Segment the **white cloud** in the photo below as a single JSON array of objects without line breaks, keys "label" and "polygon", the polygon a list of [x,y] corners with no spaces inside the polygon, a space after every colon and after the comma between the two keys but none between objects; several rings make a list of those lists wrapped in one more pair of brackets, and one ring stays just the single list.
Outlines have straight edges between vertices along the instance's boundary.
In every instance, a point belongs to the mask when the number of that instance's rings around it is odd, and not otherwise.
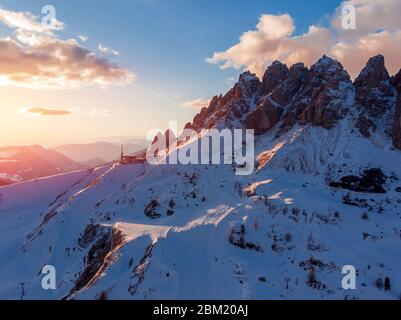
[{"label": "white cloud", "polygon": [[47,25],[37,21],[37,17],[28,12],[16,12],[3,9],[0,9],[0,21],[12,29],[16,29],[34,32],[41,33],[52,33],[51,29],[52,30],[62,30],[64,27],[64,23],[54,19],[52,25]]},{"label": "white cloud", "polygon": [[[40,23],[35,16],[26,12],[16,12],[0,9],[0,21],[12,29],[14,33],[13,37],[0,38],[0,86],[17,86],[35,88],[65,88],[78,87],[84,85],[95,85],[104,86],[129,83],[135,80],[135,74],[131,71],[116,64],[103,57],[99,57],[73,39],[63,40],[53,33],[54,29]],[[57,25],[61,28],[63,25],[60,21]]]},{"label": "white cloud", "polygon": [[330,43],[330,31],[324,28],[311,26],[306,34],[298,37],[292,37],[292,33],[295,28],[293,21],[288,15],[275,16],[271,15],[261,15],[255,31],[246,31],[241,37],[239,43],[226,50],[226,51],[214,53],[212,57],[206,60],[210,63],[219,64],[222,69],[233,67],[238,69],[243,66],[256,73],[261,76],[267,66],[275,60],[279,60],[289,63],[295,63],[301,60],[306,63],[312,63],[326,51],[321,47]]},{"label": "white cloud", "polygon": [[114,55],[119,55],[119,52],[110,48],[106,47],[101,44],[99,44],[98,47],[99,50],[104,53],[108,53],[109,52],[113,54]]},{"label": "white cloud", "polygon": [[401,29],[400,31],[394,32],[383,31],[379,33],[375,33],[362,36],[358,39],[350,43],[346,42],[341,42],[334,45],[331,49],[332,55],[341,61],[351,75],[356,76],[367,62],[369,58],[381,52],[385,57],[386,66],[390,73],[393,74],[397,73],[401,67],[400,52],[401,54]]},{"label": "white cloud", "polygon": [[[222,69],[229,68],[239,68],[243,67],[262,76],[266,67],[275,60],[279,60],[290,65],[300,61],[309,66],[325,53],[340,60],[353,77],[357,75],[366,62],[368,58],[379,53],[383,54],[386,59],[386,65],[391,73],[396,73],[401,67],[401,62],[399,53],[401,48],[401,20],[399,16],[401,9],[401,1],[397,0],[350,0],[342,3],[332,15],[330,26],[326,28],[320,26],[312,25],[306,33],[294,37],[295,24],[289,14],[279,15],[270,15],[266,14],[261,16],[255,30],[243,32],[238,43],[224,51],[215,53],[207,59],[208,63],[218,64]],[[353,4],[356,9],[356,30],[345,30],[341,28],[341,9],[344,4]]]},{"label": "white cloud", "polygon": [[263,34],[266,39],[273,40],[281,39],[281,38],[289,36],[292,34],[295,28],[292,18],[287,14],[279,16],[269,15],[262,15],[257,26],[257,30],[262,34]]},{"label": "white cloud", "polygon": [[[356,40],[362,36],[375,33],[380,30],[391,33],[399,31],[401,28],[401,24],[399,16],[401,11],[401,1],[397,0],[350,0],[348,1],[344,1],[336,10],[332,17],[331,22],[332,27],[338,34],[338,38],[341,40]],[[354,6],[356,10],[356,30],[343,30],[341,27],[341,9],[346,3]]]},{"label": "white cloud", "polygon": [[81,42],[86,42],[89,38],[87,36],[83,35],[79,35],[78,37]]}]

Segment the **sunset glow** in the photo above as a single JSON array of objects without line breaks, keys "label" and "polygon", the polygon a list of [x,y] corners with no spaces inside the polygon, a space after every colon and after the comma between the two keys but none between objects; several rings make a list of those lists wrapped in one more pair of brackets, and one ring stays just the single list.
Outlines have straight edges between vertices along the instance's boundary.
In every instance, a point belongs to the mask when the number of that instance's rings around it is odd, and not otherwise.
[{"label": "sunset glow", "polygon": [[[386,56],[386,64],[390,72],[395,73],[401,66],[398,58],[401,30],[398,17],[385,16],[384,12],[400,12],[399,1],[386,1],[385,7],[371,1],[354,1],[359,15],[359,28],[352,33],[341,29],[337,16],[341,1],[328,1],[323,4],[316,1],[302,11],[301,6],[290,1],[284,5],[286,14],[276,2],[268,1],[252,4],[245,13],[240,8],[246,2],[227,7],[220,0],[216,5],[232,18],[222,23],[217,13],[210,17],[207,5],[176,0],[168,4],[158,1],[122,1],[115,7],[104,3],[96,5],[96,9],[89,3],[77,5],[57,0],[52,3],[56,16],[51,25],[46,24],[46,12],[40,1],[10,1],[5,1],[0,8],[0,102],[1,110],[0,145],[39,143],[45,145],[93,141],[115,137],[145,136],[147,131],[153,128],[166,128],[170,119],[177,119],[181,128],[215,95],[225,91],[232,85],[242,70],[248,69],[261,76],[265,68],[276,59],[291,64],[302,61],[308,66],[326,52],[339,60],[354,77],[370,57],[380,52]],[[184,17],[178,22],[171,18],[176,12],[190,12],[196,10],[196,15],[190,13],[191,22]],[[209,22],[202,28],[197,28],[206,14]],[[153,24],[142,16],[151,16],[156,18]],[[312,9],[307,17],[301,13]],[[372,12],[376,12],[375,18],[371,19]],[[217,38],[215,30],[221,30]],[[104,18],[108,22],[99,24]],[[194,37],[196,42],[188,43]]]},{"label": "sunset glow", "polygon": [[[143,314],[152,319],[230,318],[267,313],[276,305],[281,316],[284,302],[308,300],[307,312],[311,313],[310,300],[401,300],[401,29],[401,0],[51,0],[46,4],[38,0],[0,0],[0,300],[61,300],[57,307],[67,306],[72,312],[78,301],[97,300],[91,311],[103,313],[103,305],[115,316],[125,304],[136,319]],[[115,308],[104,300],[133,300]],[[53,312],[37,303],[42,316]]]}]

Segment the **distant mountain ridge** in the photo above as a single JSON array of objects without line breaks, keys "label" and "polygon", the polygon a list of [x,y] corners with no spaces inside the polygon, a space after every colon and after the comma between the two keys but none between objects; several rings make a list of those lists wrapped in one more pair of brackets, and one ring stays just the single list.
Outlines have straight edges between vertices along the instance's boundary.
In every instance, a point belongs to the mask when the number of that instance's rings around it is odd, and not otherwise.
[{"label": "distant mountain ridge", "polygon": [[82,169],[82,166],[62,154],[52,150],[48,150],[38,145],[32,145],[30,146],[20,146],[0,147],[0,185],[4,185],[26,180],[34,179],[66,172],[68,171]]},{"label": "distant mountain ridge", "polygon": [[70,144],[53,147],[52,149],[67,156],[77,162],[88,164],[92,164],[97,163],[99,164],[113,161],[119,159],[121,150],[121,144],[125,145],[124,146],[124,153],[129,154],[134,153],[140,150],[145,148],[147,144],[146,141],[135,140],[131,140],[124,143],[98,142],[86,144]]}]

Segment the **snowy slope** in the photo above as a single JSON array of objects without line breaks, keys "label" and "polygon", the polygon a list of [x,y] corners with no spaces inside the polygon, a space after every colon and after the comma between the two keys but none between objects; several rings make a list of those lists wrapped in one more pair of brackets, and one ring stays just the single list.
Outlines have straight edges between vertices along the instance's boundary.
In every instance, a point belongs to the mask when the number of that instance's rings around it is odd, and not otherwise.
[{"label": "snowy slope", "polygon": [[[328,128],[321,124],[305,122],[303,116],[290,127],[282,125],[289,119],[284,116],[272,129],[256,137],[255,143],[256,169],[250,176],[235,176],[235,165],[158,165],[142,164],[128,165],[112,164],[95,169],[70,173],[0,188],[0,231],[3,236],[0,245],[0,299],[298,299],[399,299],[401,292],[401,165],[401,151],[395,149],[390,136],[378,129],[368,138],[354,126],[361,112],[354,105],[355,91],[341,71],[340,80],[336,82],[309,79],[304,89],[296,94],[308,100],[313,96],[317,108],[322,102],[312,94],[308,97],[305,92],[314,91],[322,93],[318,86],[328,89],[324,95],[332,98],[326,106],[330,111],[340,104],[341,117],[335,117]],[[342,268],[352,264],[357,270],[357,289],[346,291],[341,288]],[[56,266],[57,290],[43,290],[41,268],[48,264]],[[198,141],[192,138],[178,148],[185,148]],[[235,105],[235,89],[230,95],[229,105]],[[233,114],[224,112],[225,121],[230,120]],[[250,106],[240,116],[254,111]],[[245,103],[244,96],[239,95],[241,106]],[[382,285],[387,277],[391,287]],[[293,112],[288,104],[283,112]],[[250,90],[253,103],[255,90]],[[216,117],[216,110],[210,116]]]},{"label": "snowy slope", "polygon": [[54,150],[48,150],[38,145],[33,145],[31,146],[20,146],[0,147],[0,185],[10,184],[25,180],[29,180],[33,179],[57,174],[75,170],[83,169],[84,167]]},{"label": "snowy slope", "polygon": [[[325,128],[296,128],[279,142],[266,136],[257,141],[258,154],[265,154],[273,144],[280,146],[271,160],[251,176],[241,178],[234,175],[231,166],[116,165],[101,168],[89,173],[84,171],[1,188],[2,200],[0,205],[1,231],[4,236],[0,245],[2,254],[0,298],[19,299],[24,285],[24,299],[58,299],[62,298],[91,299],[102,297],[132,299],[230,298],[237,299],[307,298],[315,299],[372,298],[397,299],[401,293],[399,260],[401,235],[400,196],[394,190],[398,185],[396,180],[388,181],[387,194],[365,194],[330,188],[325,181],[328,167],[341,167],[343,171],[357,171],[359,167],[380,165],[386,173],[401,177],[399,164],[401,153],[384,146],[379,148],[366,139],[358,138],[348,144],[339,144],[327,150],[320,145]],[[77,280],[87,267],[91,249],[112,229],[121,231],[125,239],[116,247],[111,244],[106,254],[113,253],[99,265],[100,273],[91,274],[76,287]],[[357,291],[348,292],[341,289],[341,266],[353,264],[359,271]],[[41,287],[41,267],[46,264],[55,265],[57,272],[57,290],[44,291]],[[344,204],[342,198],[349,192],[353,197],[367,199],[372,208],[362,208]],[[88,225],[99,225],[97,233],[84,248],[82,239]],[[387,276],[392,280],[391,292],[375,287],[376,279]],[[143,212],[152,199],[157,201],[154,211],[161,216],[150,218]],[[312,266],[316,273],[316,283],[306,283]],[[20,193],[30,195],[21,202],[17,197]],[[361,218],[366,211],[369,219]],[[171,207],[174,214],[166,215]],[[288,148],[297,152],[284,152]],[[295,168],[305,169],[294,173]]]}]

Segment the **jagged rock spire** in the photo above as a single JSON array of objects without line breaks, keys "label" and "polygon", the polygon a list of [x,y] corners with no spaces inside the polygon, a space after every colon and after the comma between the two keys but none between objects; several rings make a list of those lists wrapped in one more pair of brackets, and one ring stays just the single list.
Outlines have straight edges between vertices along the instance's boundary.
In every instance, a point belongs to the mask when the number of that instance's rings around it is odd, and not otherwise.
[{"label": "jagged rock spire", "polygon": [[[383,55],[378,55],[370,59],[353,84],[349,75],[340,62],[324,54],[309,70],[303,63],[294,64],[289,68],[281,62],[275,61],[267,68],[261,82],[255,75],[248,71],[243,72],[239,77],[238,82],[223,96],[215,96],[208,107],[203,109],[195,117],[192,124],[187,124],[185,128],[192,128],[196,130],[203,128],[222,127],[232,128],[241,126],[254,129],[257,134],[263,134],[279,124],[279,131],[291,129],[295,124],[320,126],[327,129],[334,127],[340,121],[349,114],[351,109],[360,115],[355,124],[361,133],[368,138],[375,130],[379,122],[385,122],[387,136],[393,137],[394,145],[401,150],[401,98],[398,99],[398,108],[395,107],[397,98],[401,93],[401,71],[391,79],[386,69]],[[387,120],[381,118],[386,114]]]},{"label": "jagged rock spire", "polygon": [[[388,112],[394,113],[396,96],[396,91],[391,83],[391,79],[385,65],[385,60],[383,56],[379,54],[369,59],[366,65],[354,82],[356,92],[355,101],[356,106],[360,112],[356,125],[363,136],[369,137],[375,132],[378,126],[377,120],[382,117]],[[392,130],[387,122],[379,126],[384,125],[383,130],[388,133]]]},{"label": "jagged rock spire", "polygon": [[384,81],[390,80],[389,74],[385,66],[385,60],[383,55],[379,54],[369,59],[369,60],[359,75],[355,80],[354,85],[359,86],[378,87]]},{"label": "jagged rock spire", "polygon": [[286,65],[285,65],[279,61],[274,61],[267,69],[264,74],[262,81],[260,92],[260,95],[266,95],[270,93],[279,83],[287,79],[288,77],[289,71]]}]

